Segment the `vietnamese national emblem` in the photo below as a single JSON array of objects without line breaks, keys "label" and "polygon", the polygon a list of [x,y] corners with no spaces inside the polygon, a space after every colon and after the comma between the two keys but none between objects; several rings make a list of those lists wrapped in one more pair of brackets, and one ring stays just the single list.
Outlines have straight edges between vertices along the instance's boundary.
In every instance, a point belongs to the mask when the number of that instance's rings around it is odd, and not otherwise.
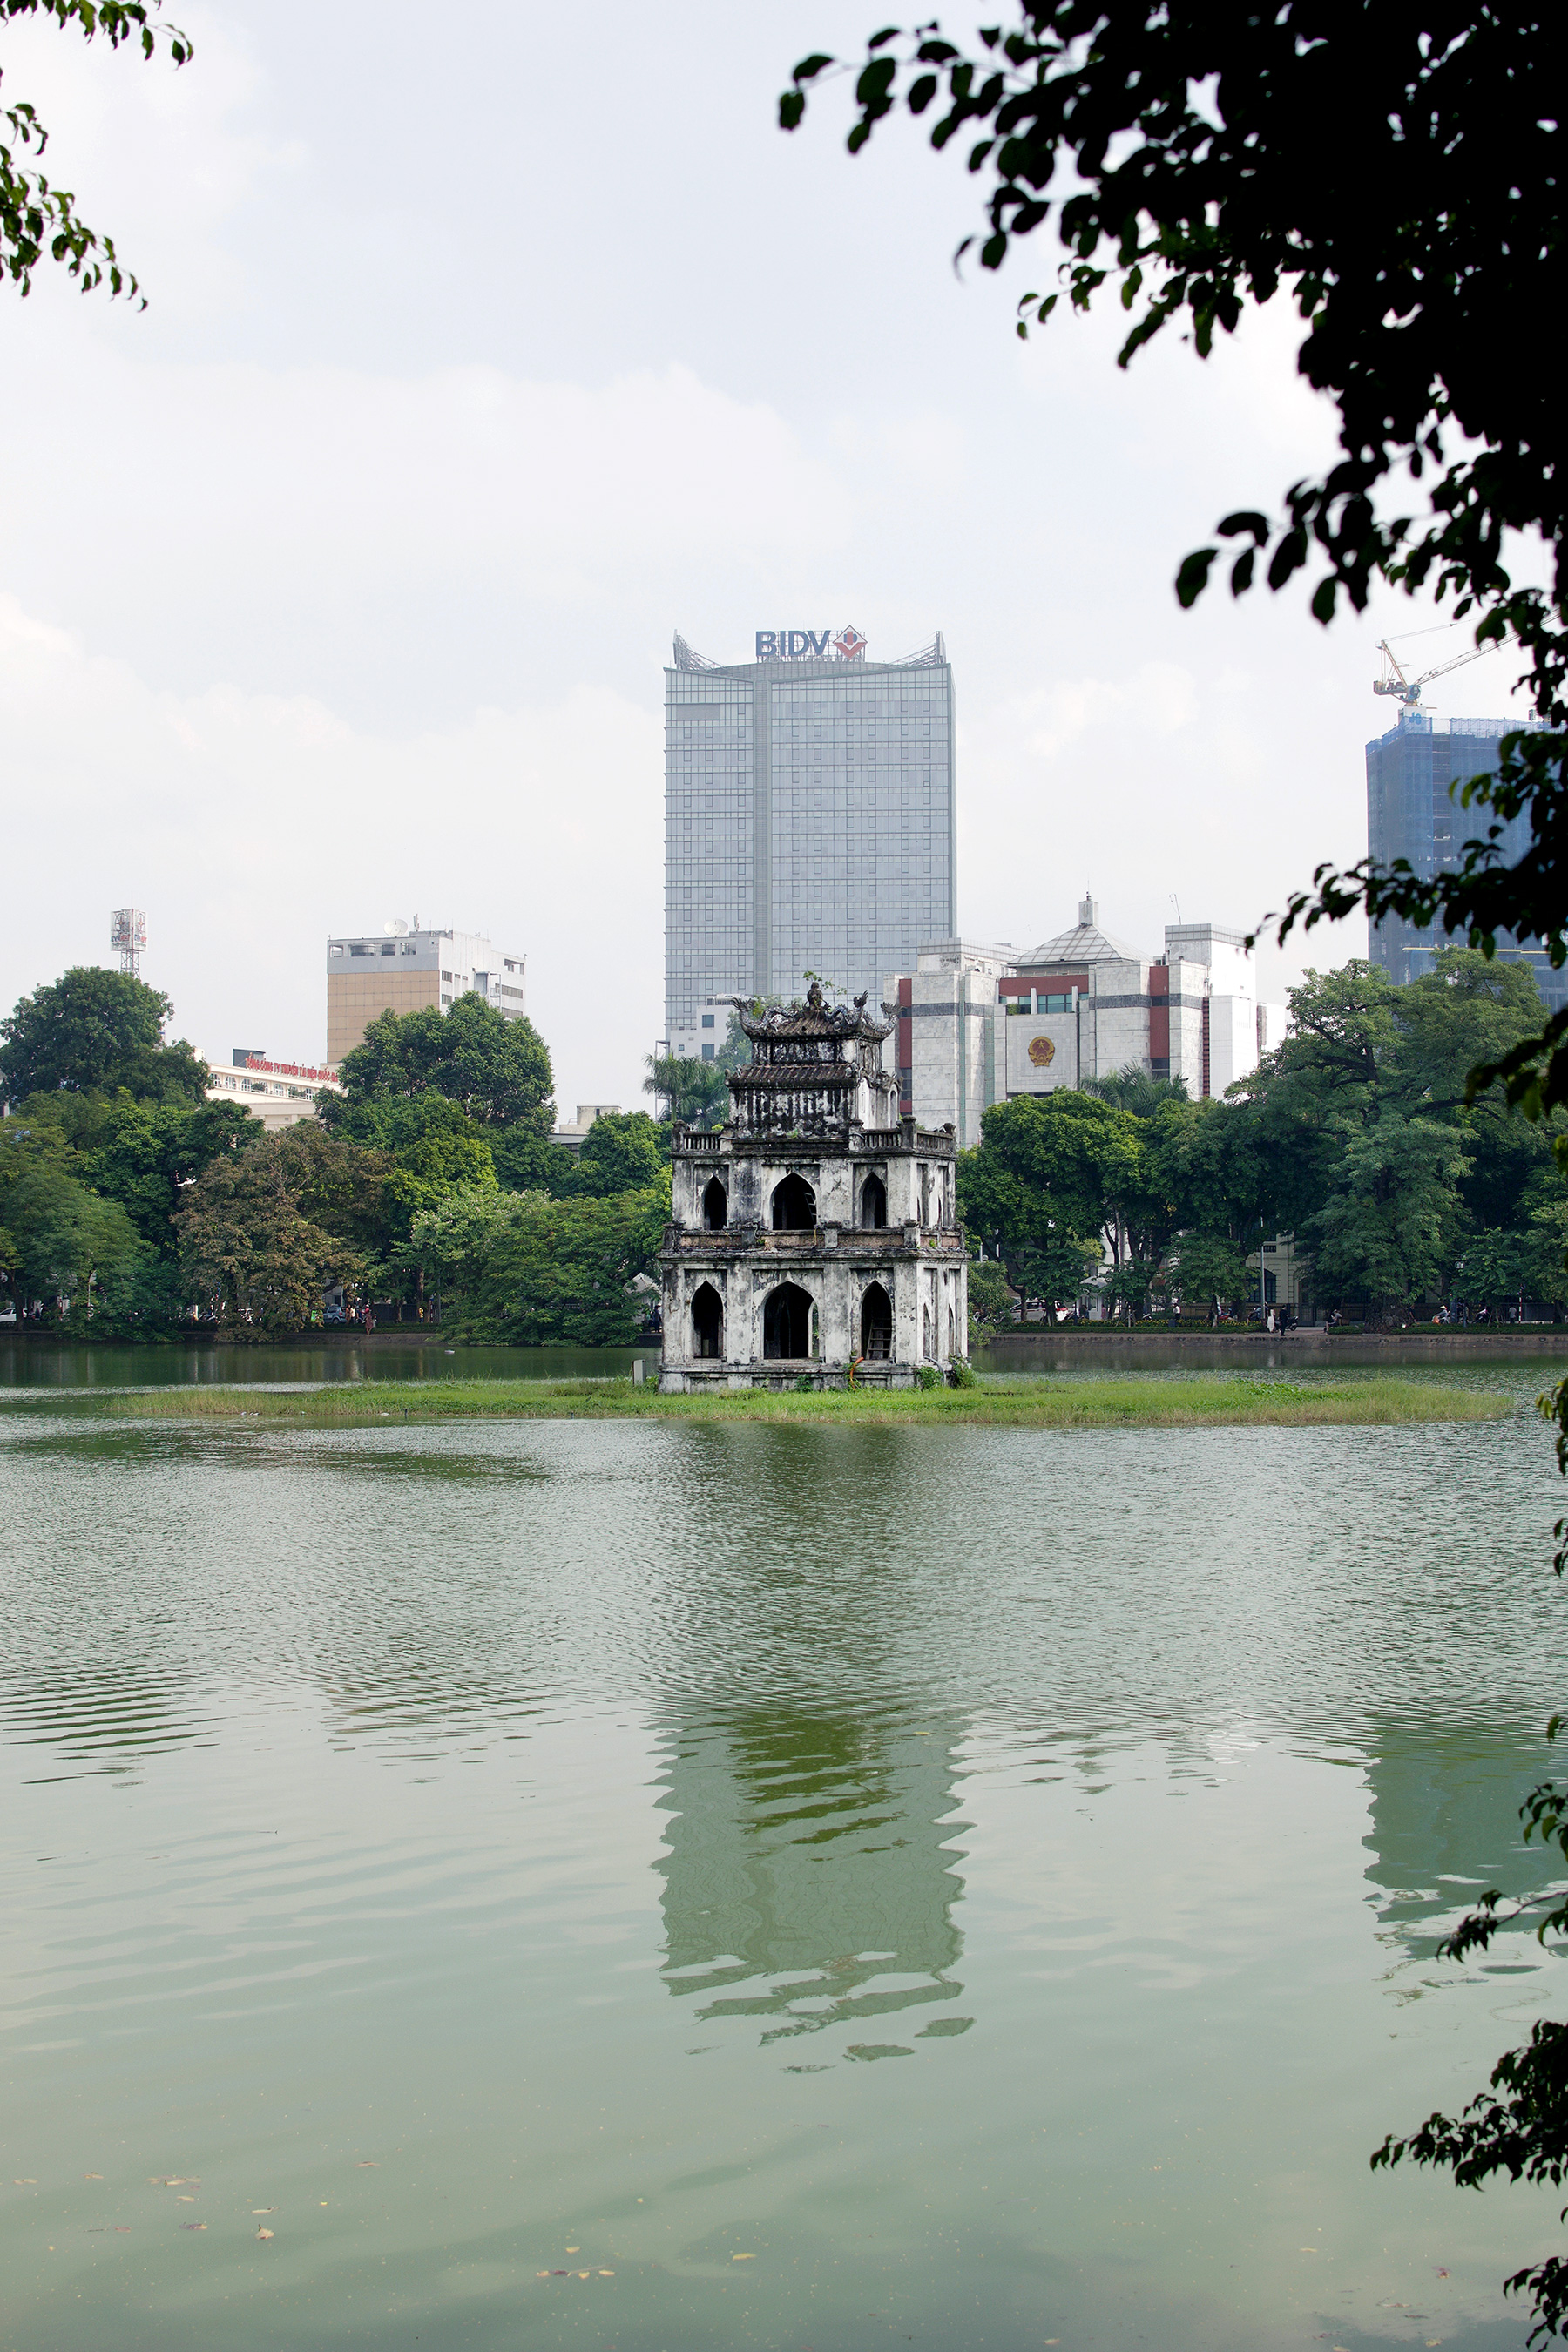
[{"label": "vietnamese national emblem", "polygon": [[1047,1035],[1040,1034],[1029,1040],[1027,1050],[1030,1061],[1037,1068],[1047,1068],[1054,1059],[1056,1049],[1053,1040]]}]

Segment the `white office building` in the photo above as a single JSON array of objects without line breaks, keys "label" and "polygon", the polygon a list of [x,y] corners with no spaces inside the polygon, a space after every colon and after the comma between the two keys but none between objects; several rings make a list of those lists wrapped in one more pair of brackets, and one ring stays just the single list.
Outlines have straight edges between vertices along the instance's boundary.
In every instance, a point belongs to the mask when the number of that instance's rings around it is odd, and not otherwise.
[{"label": "white office building", "polygon": [[1080,902],[1078,924],[1026,953],[952,939],[922,945],[913,970],[886,975],[882,995],[898,1014],[894,1034],[902,1113],[932,1129],[953,1123],[961,1148],[979,1142],[981,1114],[990,1104],[1023,1094],[1049,1092],[1133,1067],[1158,1077],[1183,1077],[1192,1098],[1221,1095],[1283,1039],[1286,1009],[1258,1000],[1253,963],[1241,933],[1202,923],[1167,926],[1163,957],[1147,958],[1101,929],[1094,898]]}]

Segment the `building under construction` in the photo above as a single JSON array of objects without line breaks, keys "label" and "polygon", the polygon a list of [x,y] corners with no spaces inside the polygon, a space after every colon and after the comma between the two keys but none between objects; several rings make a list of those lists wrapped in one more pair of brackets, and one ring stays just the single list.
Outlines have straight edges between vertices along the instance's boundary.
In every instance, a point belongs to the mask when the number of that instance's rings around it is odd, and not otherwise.
[{"label": "building under construction", "polygon": [[[1464,717],[1435,719],[1402,697],[1397,726],[1366,746],[1369,854],[1373,866],[1384,870],[1403,858],[1420,879],[1459,868],[1468,841],[1486,838],[1496,820],[1486,807],[1465,808],[1449,786],[1498,770],[1503,736],[1538,729],[1541,721]],[[1435,955],[1447,946],[1465,943],[1464,935],[1422,929],[1394,914],[1371,927],[1370,955],[1396,984],[1405,984],[1431,967]],[[1503,932],[1498,935],[1497,954],[1529,964],[1548,1006],[1556,1010],[1568,1003],[1568,971],[1554,971],[1541,944]],[[1506,864],[1515,864],[1531,846],[1530,818],[1527,812],[1502,826],[1498,845]]]}]

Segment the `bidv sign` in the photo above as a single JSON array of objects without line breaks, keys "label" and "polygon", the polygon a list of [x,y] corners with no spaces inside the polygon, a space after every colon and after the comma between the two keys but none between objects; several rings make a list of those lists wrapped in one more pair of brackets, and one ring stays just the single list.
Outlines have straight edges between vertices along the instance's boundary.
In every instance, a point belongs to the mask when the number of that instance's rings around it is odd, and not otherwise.
[{"label": "bidv sign", "polygon": [[868,639],[851,624],[834,634],[827,630],[817,632],[798,629],[758,630],[755,634],[755,660],[817,658],[862,659]]}]

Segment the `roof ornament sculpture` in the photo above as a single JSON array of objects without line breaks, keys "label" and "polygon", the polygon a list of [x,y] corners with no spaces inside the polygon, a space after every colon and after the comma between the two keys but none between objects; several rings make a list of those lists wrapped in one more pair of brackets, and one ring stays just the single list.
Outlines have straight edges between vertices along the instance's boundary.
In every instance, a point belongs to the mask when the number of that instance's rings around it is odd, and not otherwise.
[{"label": "roof ornament sculpture", "polygon": [[863,992],[849,1004],[829,1005],[819,980],[811,974],[805,1000],[763,1005],[759,999],[735,996],[711,998],[710,1002],[733,1007],[743,1034],[755,1045],[771,1045],[793,1041],[863,1041],[879,1044],[892,1032],[893,1018],[879,1019],[868,1011],[868,992]]}]

